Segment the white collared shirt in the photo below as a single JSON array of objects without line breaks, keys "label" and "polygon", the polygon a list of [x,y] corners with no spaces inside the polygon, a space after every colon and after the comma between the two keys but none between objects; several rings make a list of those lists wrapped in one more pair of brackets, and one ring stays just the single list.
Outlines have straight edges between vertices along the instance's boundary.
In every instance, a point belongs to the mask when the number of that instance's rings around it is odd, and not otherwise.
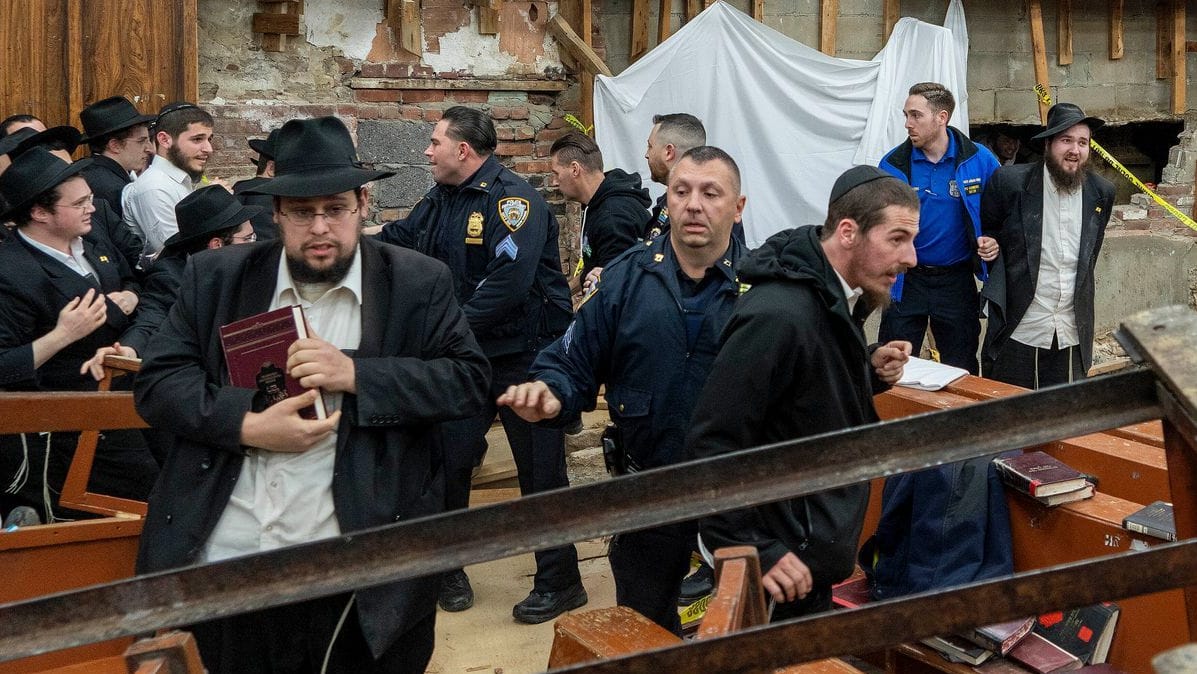
[{"label": "white collared shirt", "polygon": [[[292,453],[253,449],[248,451],[229,501],[204,549],[203,560],[210,562],[340,535],[333,501],[332,486],[337,438],[335,431],[319,444],[304,452]],[[315,335],[341,349],[357,349],[360,343],[362,283],[360,247],[345,278],[313,302],[302,299],[285,263],[285,255],[281,255],[271,310],[296,304],[301,306]],[[323,396],[329,415],[341,407],[343,393],[324,392]]]},{"label": "white collared shirt", "polygon": [[76,237],[71,241],[69,255],[35,240],[26,235],[21,229],[16,229],[17,233],[25,242],[54,259],[61,262],[81,276],[86,277],[90,274],[98,284],[100,279],[94,268],[86,258],[84,254],[84,245],[81,237]]},{"label": "white collared shirt", "polygon": [[832,267],[835,273],[847,301],[849,315],[853,314],[856,305],[858,301],[863,294],[862,288],[853,288],[849,285],[841,274]]},{"label": "white collared shirt", "polygon": [[175,209],[176,204],[189,194],[195,186],[188,173],[160,155],[155,155],[149,167],[135,180],[124,187],[121,198],[124,222],[138,232],[143,241],[143,257],[151,258],[161,251],[166,240],[178,231]]},{"label": "white collared shirt", "polygon": [[1059,348],[1077,346],[1079,342],[1074,306],[1074,292],[1080,246],[1082,213],[1082,188],[1070,194],[1060,192],[1052,181],[1045,166],[1043,174],[1044,188],[1041,253],[1034,298],[1020,322],[1011,335],[1013,339],[1029,346],[1046,349],[1051,347],[1054,335]]}]

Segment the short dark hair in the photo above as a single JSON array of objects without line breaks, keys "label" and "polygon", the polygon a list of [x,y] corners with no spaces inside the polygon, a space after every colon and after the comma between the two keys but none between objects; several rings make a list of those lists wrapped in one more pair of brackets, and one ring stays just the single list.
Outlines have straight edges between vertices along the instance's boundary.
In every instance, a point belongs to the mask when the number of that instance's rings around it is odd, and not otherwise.
[{"label": "short dark hair", "polygon": [[29,224],[32,220],[32,209],[39,206],[46,210],[52,210],[61,197],[61,189],[62,183],[61,183],[35,196],[31,202],[10,216],[13,223],[19,228]]},{"label": "short dark hair", "polygon": [[943,110],[947,111],[949,119],[955,110],[955,102],[953,94],[942,84],[934,82],[921,82],[910,87],[908,95],[919,95],[924,97],[932,111],[937,112]]},{"label": "short dark hair", "polygon": [[190,242],[186,242],[186,245],[179,248],[180,252],[188,256],[206,249],[209,241],[213,238],[219,238],[223,245],[232,245],[234,242],[233,237],[240,228],[241,223],[232,226],[211,232]]},{"label": "short dark hair", "polygon": [[556,157],[559,164],[568,164],[575,161],[589,172],[601,172],[603,168],[603,159],[601,151],[593,139],[579,131],[572,131],[557,139],[552,145],[550,151],[550,157]]},{"label": "short dark hair", "polygon": [[466,142],[479,156],[489,156],[494,152],[497,146],[497,136],[493,121],[489,115],[483,111],[463,106],[454,106],[442,112],[442,120],[447,121],[446,133],[455,141]]},{"label": "short dark hair", "polygon": [[114,139],[120,141],[124,141],[134,134],[137,130],[144,127],[148,129],[149,122],[142,124],[138,124],[89,140],[88,144],[90,151],[93,155],[100,155],[105,151],[108,141]]},{"label": "short dark hair", "polygon": [[677,162],[688,159],[698,164],[703,164],[713,161],[719,161],[725,164],[731,171],[734,179],[734,189],[737,194],[741,191],[741,175],[737,164],[731,156],[723,150],[714,146],[700,145],[684,152]]},{"label": "short dark hair", "polygon": [[829,240],[834,233],[836,224],[845,218],[855,220],[862,235],[867,233],[869,229],[881,222],[884,209],[890,206],[897,206],[916,211],[920,210],[920,204],[916,191],[910,185],[895,177],[887,177],[869,181],[851,189],[829,205],[828,212],[821,234],[821,240]]},{"label": "short dark hair", "polygon": [[19,123],[25,123],[41,121],[38,117],[30,114],[26,114],[22,113],[9,116],[0,122],[0,138],[9,134],[9,127],[14,124]]},{"label": "short dark hair", "polygon": [[672,144],[680,154],[689,150],[706,144],[706,132],[702,122],[694,115],[687,113],[655,114],[652,119],[653,124],[657,126],[657,139],[660,144]]},{"label": "short dark hair", "polygon": [[210,114],[197,106],[188,104],[175,106],[171,109],[159,114],[150,131],[155,136],[160,132],[166,132],[172,139],[176,139],[194,123],[199,123],[205,126],[214,127],[214,121]]}]

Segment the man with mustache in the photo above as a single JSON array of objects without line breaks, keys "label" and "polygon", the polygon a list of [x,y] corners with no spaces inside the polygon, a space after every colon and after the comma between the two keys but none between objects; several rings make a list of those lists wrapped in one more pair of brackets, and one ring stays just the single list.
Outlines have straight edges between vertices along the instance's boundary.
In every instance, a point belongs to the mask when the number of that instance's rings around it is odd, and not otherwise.
[{"label": "man with mustache", "polygon": [[1060,102],[1050,109],[1045,130],[1033,138],[1044,141],[1044,161],[1001,168],[995,173],[982,199],[981,214],[984,233],[998,240],[1002,252],[982,295],[989,303],[989,325],[981,358],[984,376],[1031,389],[1083,379],[1092,361],[1094,306],[1094,270],[1113,204],[1114,188],[1109,181],[1088,171],[1091,133],[1105,124],[1101,119],[1086,116],[1077,105]]},{"label": "man with mustache", "polygon": [[209,113],[191,103],[178,102],[163,106],[151,128],[156,147],[156,153],[149,166],[134,182],[126,186],[122,193],[122,209],[125,222],[141,235],[143,243],[143,266],[147,266],[163,247],[166,240],[178,232],[174,206],[198,185],[212,152],[213,120]]},{"label": "man with mustache", "polygon": [[[842,174],[833,185],[827,217],[822,227],[801,227],[777,233],[739,263],[738,278],[746,286],[723,332],[722,344],[694,411],[686,448],[694,457],[703,458],[847,428],[878,421],[872,397],[898,381],[912,348],[907,341],[868,345],[862,327],[871,310],[885,305],[898,275],[917,264],[914,241],[919,231],[919,200],[906,183],[873,166],[856,166]],[[869,493],[867,483],[705,518],[699,538],[706,549],[749,544],[759,549],[764,588],[775,603],[773,619],[786,619],[829,609],[832,585],[851,575]]]}]

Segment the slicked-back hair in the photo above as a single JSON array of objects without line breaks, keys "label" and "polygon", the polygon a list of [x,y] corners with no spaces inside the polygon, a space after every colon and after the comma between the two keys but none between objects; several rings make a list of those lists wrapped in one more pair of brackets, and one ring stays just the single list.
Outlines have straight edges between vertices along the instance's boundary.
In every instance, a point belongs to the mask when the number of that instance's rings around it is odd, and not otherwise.
[{"label": "slicked-back hair", "polygon": [[172,139],[177,140],[179,136],[187,130],[191,124],[199,123],[210,128],[214,128],[214,122],[212,116],[200,107],[190,106],[176,109],[159,116],[152,127],[151,132],[155,137],[160,132],[166,132]]},{"label": "slicked-back hair", "polygon": [[567,165],[575,161],[588,172],[601,172],[603,168],[603,159],[601,151],[593,139],[586,135],[577,131],[571,131],[554,142],[550,150],[550,156],[555,157],[557,162],[562,165]]},{"label": "slicked-back hair", "polygon": [[686,151],[677,162],[688,159],[698,164],[705,164],[712,161],[718,161],[724,163],[732,173],[734,180],[733,190],[738,195],[741,189],[741,175],[737,164],[731,156],[723,150],[714,146],[700,145]]},{"label": "slicked-back hair", "polygon": [[61,187],[63,183],[60,183],[52,188],[39,194],[25,207],[14,213],[11,217],[12,221],[18,229],[29,224],[32,220],[32,212],[33,208],[39,206],[48,211],[52,210],[61,197]]},{"label": "slicked-back hair", "polygon": [[653,115],[653,122],[657,127],[656,135],[657,143],[661,145],[673,145],[679,155],[691,149],[706,145],[706,131],[701,120],[689,113],[672,113],[668,114]]},{"label": "slicked-back hair", "polygon": [[829,240],[834,234],[836,224],[846,218],[854,220],[857,224],[862,235],[867,234],[868,230],[882,221],[884,209],[890,206],[897,206],[919,212],[920,203],[915,189],[905,182],[894,177],[884,177],[862,184],[850,190],[829,205],[828,212],[821,234],[821,240]]},{"label": "slicked-back hair", "polygon": [[143,127],[148,128],[150,124],[146,123],[125,128],[97,138],[89,140],[88,145],[90,150],[93,155],[98,155],[103,154],[107,146],[108,141],[114,139],[120,141],[124,141],[131,136],[137,131]]},{"label": "slicked-back hair", "polygon": [[459,142],[465,142],[480,156],[485,157],[491,155],[497,147],[497,136],[493,121],[486,112],[464,106],[454,106],[444,111],[441,119],[447,121],[446,133],[453,140]]},{"label": "slicked-back hair", "polygon": [[955,104],[954,96],[944,85],[934,82],[923,82],[913,85],[909,90],[908,95],[919,95],[924,97],[933,112],[937,112],[943,110],[947,111],[949,120],[954,112]]},{"label": "slicked-back hair", "polygon": [[0,138],[9,134],[9,126],[18,123],[28,123],[42,120],[33,115],[21,113],[9,116],[0,122]]}]

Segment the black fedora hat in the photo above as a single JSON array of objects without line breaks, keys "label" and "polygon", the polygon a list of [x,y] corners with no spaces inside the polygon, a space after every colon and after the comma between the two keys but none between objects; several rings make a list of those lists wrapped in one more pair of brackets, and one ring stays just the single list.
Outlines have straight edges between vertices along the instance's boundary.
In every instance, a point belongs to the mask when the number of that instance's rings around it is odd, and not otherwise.
[{"label": "black fedora hat", "polygon": [[14,158],[12,165],[0,176],[0,195],[3,199],[4,209],[0,214],[0,222],[10,218],[12,214],[26,207],[38,196],[52,189],[68,179],[76,175],[90,163],[90,159],[69,163],[53,155],[43,147],[35,147]]},{"label": "black fedora hat", "polygon": [[275,177],[244,193],[289,197],[312,197],[336,194],[356,189],[369,182],[393,176],[394,172],[363,169],[357,160],[356,151],[348,130],[340,120],[332,116],[288,121],[280,130],[276,146],[275,165]]},{"label": "black fedora hat", "polygon": [[232,227],[251,219],[263,211],[261,207],[244,205],[221,185],[211,185],[193,191],[175,205],[175,210],[179,231],[164,241],[164,247],[172,247],[212,235],[218,231]]},{"label": "black fedora hat", "polygon": [[86,107],[80,114],[80,120],[85,133],[81,138],[80,142],[88,142],[109,134],[141,124],[147,124],[155,119],[155,116],[140,114],[129,100],[121,96],[114,96],[94,103]]},{"label": "black fedora hat", "polygon": [[270,131],[266,139],[251,139],[247,141],[250,148],[262,157],[272,160],[276,159],[276,154],[277,142],[280,131],[278,128]]},{"label": "black fedora hat", "polygon": [[1057,103],[1049,109],[1046,127],[1044,131],[1032,137],[1033,140],[1046,139],[1084,122],[1092,132],[1104,125],[1104,120],[1096,117],[1086,116],[1077,105],[1069,103]]},{"label": "black fedora hat", "polygon": [[54,149],[62,149],[69,153],[73,153],[80,143],[81,133],[72,126],[64,126],[53,127],[24,139],[9,153],[10,157],[14,158],[35,147],[45,147],[53,145],[59,146]]},{"label": "black fedora hat", "polygon": [[0,155],[7,155],[11,153],[24,141],[38,134],[36,130],[30,127],[22,127],[0,139]]}]

